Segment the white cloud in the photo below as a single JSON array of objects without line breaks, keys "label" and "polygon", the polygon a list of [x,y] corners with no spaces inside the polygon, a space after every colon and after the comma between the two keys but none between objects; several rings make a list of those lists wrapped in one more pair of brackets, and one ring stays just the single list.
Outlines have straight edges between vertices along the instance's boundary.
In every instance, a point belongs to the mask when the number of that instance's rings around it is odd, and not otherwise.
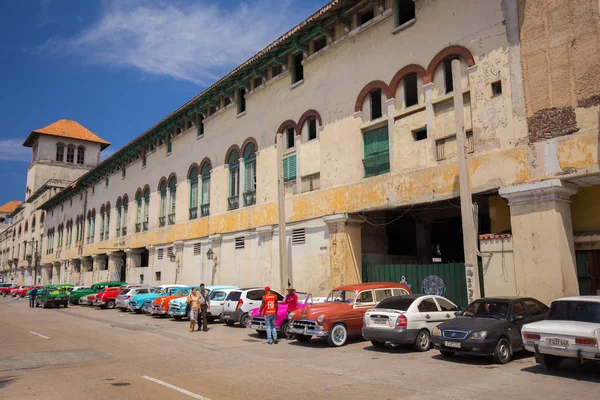
[{"label": "white cloud", "polygon": [[18,161],[27,162],[31,161],[32,156],[31,149],[23,146],[23,139],[2,139],[0,142],[0,160],[5,161]]},{"label": "white cloud", "polygon": [[111,156],[115,153],[115,151],[109,150],[103,150],[100,155],[100,160],[101,162],[105,160]]},{"label": "white cloud", "polygon": [[92,25],[86,27],[74,37],[60,38],[52,37],[38,49],[60,55],[73,54],[84,57],[87,61],[98,64],[137,69],[149,74],[168,76],[205,86],[213,82],[264,47],[296,23],[301,21],[306,15],[298,15],[298,9],[291,7],[291,0],[249,0],[244,2],[232,1],[210,2],[206,0],[185,1],[137,0],[113,0],[104,7],[98,20]]}]

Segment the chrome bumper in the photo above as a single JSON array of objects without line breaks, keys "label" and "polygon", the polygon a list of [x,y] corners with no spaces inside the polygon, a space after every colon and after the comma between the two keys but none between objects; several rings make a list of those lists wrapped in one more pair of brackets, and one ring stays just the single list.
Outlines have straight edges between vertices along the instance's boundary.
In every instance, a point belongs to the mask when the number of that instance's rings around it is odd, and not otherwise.
[{"label": "chrome bumper", "polygon": [[165,311],[163,307],[158,308],[153,306],[153,307],[150,308],[150,314],[153,315],[164,315],[168,313],[169,312]]},{"label": "chrome bumper", "polygon": [[582,360],[593,360],[597,361],[600,360],[600,350],[597,348],[590,348],[591,351],[583,351],[580,349],[568,349],[570,348],[561,349],[553,347],[538,343],[533,343],[525,342],[525,349],[538,355],[550,355],[560,357],[577,359]]},{"label": "chrome bumper", "polygon": [[116,300],[115,305],[115,307],[120,308],[128,308],[129,304],[129,302],[128,301],[120,300]]},{"label": "chrome bumper", "polygon": [[100,306],[105,304],[105,302],[99,299],[94,299],[93,304],[95,306]]},{"label": "chrome bumper", "polygon": [[186,312],[185,309],[172,309],[171,307],[167,313],[167,314],[171,316],[186,316]]},{"label": "chrome bumper", "polygon": [[328,336],[328,331],[323,330],[321,326],[316,324],[312,321],[308,321],[308,323],[303,325],[302,327],[298,326],[294,323],[290,324],[289,331],[295,334],[315,336],[320,337],[324,337]]}]

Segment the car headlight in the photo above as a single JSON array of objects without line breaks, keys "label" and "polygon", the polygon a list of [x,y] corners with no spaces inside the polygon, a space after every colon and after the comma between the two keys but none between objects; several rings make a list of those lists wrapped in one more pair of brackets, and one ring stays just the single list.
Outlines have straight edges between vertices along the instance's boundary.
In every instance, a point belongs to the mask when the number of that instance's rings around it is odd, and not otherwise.
[{"label": "car headlight", "polygon": [[317,317],[317,322],[320,324],[322,324],[324,320],[324,314],[323,316],[322,314]]},{"label": "car headlight", "polygon": [[474,340],[483,340],[487,337],[488,333],[487,331],[478,331],[473,333],[472,333],[469,338],[469,339]]},{"label": "car headlight", "polygon": [[438,327],[434,327],[433,332],[432,330],[432,335],[435,336],[441,336],[441,331]]}]

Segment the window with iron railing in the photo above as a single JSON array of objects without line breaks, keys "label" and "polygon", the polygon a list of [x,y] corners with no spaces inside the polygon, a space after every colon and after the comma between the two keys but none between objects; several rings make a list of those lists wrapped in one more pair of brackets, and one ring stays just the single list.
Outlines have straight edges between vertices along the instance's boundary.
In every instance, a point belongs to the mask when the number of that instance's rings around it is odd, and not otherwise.
[{"label": "window with iron railing", "polygon": [[230,210],[234,210],[239,208],[239,197],[237,194],[236,196],[232,196],[228,198],[228,209]]},{"label": "window with iron railing", "polygon": [[204,217],[209,216],[210,214],[210,203],[206,204],[202,204],[201,209],[201,216]]}]

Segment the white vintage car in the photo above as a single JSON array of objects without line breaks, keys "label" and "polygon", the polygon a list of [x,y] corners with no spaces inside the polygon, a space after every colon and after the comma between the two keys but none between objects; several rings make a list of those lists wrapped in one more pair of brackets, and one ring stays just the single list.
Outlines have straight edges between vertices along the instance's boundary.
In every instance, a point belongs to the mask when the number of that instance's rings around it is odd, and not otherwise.
[{"label": "white vintage car", "polygon": [[582,362],[588,360],[600,362],[600,296],[577,296],[564,298],[553,301],[546,320],[524,325],[522,329],[523,342],[527,350],[535,353],[536,361],[544,364],[549,368],[558,368],[563,360],[570,358],[578,359]]}]

